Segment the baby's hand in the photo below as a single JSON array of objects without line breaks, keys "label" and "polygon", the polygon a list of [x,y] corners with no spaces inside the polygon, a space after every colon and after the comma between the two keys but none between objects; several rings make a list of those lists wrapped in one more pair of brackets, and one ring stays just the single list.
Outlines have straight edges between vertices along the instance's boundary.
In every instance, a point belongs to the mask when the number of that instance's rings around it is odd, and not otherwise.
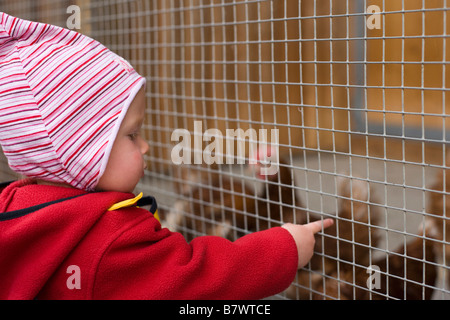
[{"label": "baby's hand", "polygon": [[298,268],[305,266],[313,256],[315,241],[314,235],[318,232],[322,230],[322,225],[324,229],[330,227],[335,222],[331,219],[326,219],[322,221],[316,221],[308,224],[302,225],[297,225],[289,223],[283,225],[282,227],[290,232],[294,239],[297,246],[298,256]]}]

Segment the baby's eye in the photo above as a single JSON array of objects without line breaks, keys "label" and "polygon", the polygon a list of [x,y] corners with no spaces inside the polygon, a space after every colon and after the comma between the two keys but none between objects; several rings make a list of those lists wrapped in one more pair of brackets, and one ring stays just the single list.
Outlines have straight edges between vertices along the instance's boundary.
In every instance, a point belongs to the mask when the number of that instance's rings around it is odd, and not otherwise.
[{"label": "baby's eye", "polygon": [[132,141],[136,140],[136,138],[137,138],[139,134],[138,132],[133,132],[135,133],[132,133],[128,135],[129,137]]}]

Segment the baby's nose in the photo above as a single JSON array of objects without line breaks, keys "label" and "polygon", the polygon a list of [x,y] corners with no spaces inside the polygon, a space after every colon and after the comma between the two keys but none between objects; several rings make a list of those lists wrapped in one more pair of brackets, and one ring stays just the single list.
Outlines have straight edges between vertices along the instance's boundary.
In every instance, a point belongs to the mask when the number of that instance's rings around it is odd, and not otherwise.
[{"label": "baby's nose", "polygon": [[141,150],[142,154],[146,154],[149,150],[149,145],[146,140],[142,139],[141,144]]}]

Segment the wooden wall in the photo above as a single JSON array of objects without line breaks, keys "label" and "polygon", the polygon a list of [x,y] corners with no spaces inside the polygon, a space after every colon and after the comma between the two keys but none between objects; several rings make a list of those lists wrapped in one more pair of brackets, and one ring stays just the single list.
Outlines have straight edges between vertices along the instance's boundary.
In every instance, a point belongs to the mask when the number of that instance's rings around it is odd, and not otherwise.
[{"label": "wooden wall", "polygon": [[[347,39],[356,37],[355,6],[339,0],[269,1],[254,3],[239,0],[233,5],[221,6],[222,1],[212,1],[210,6],[203,6],[200,0],[180,1],[174,13],[168,1],[157,1],[158,21],[156,34],[157,62],[158,92],[152,104],[158,111],[153,113],[153,128],[185,128],[193,130],[193,120],[202,120],[205,128],[217,128],[224,132],[226,128],[279,128],[281,146],[290,146],[293,153],[308,150],[328,150],[366,152],[368,144],[375,145],[381,157],[400,140],[374,136],[349,135],[354,121],[351,112],[355,81],[353,60],[357,43]],[[367,111],[364,120],[384,127],[394,125],[441,129],[448,126],[445,115],[448,103],[444,89],[449,87],[449,73],[443,61],[448,61],[448,39],[442,36],[450,27],[444,25],[446,11],[433,9],[443,8],[443,0],[427,0],[424,13],[417,11],[423,9],[421,0],[403,1],[397,0],[384,2],[380,0],[371,2],[384,10],[381,29],[365,30],[366,38],[366,86],[363,90],[363,103]],[[170,135],[154,132],[155,139],[163,139],[161,153],[166,159],[170,153]],[[423,148],[422,144],[404,138],[402,148]],[[408,13],[392,13],[404,10]]]},{"label": "wooden wall", "polygon": [[[159,129],[158,122],[166,128],[178,127],[193,130],[193,120],[203,120],[205,128],[218,128],[224,133],[226,129],[275,128],[280,130],[281,152],[287,152],[290,145],[294,154],[301,151],[300,147],[345,150],[348,146],[349,117],[346,85],[347,79],[346,64],[341,63],[335,64],[330,61],[348,61],[345,41],[333,42],[329,39],[336,37],[346,38],[346,18],[312,19],[313,15],[330,15],[330,1],[304,1],[266,1],[255,3],[237,1],[235,5],[221,6],[222,1],[212,1],[212,6],[202,7],[200,0],[184,1],[182,7],[178,7],[175,13],[169,10],[170,2],[160,0],[156,9],[162,13],[157,16],[157,53],[163,62],[158,62],[158,99],[152,103],[160,111],[155,111],[152,126]],[[334,13],[346,13],[345,1],[332,1]],[[161,133],[154,132],[154,136],[161,137]],[[336,105],[339,109],[330,109]]]},{"label": "wooden wall", "polygon": [[[410,126],[441,129],[450,127],[450,123],[445,116],[449,110],[450,103],[444,90],[449,88],[450,80],[450,71],[445,62],[449,60],[450,55],[448,35],[450,31],[450,26],[447,11],[441,10],[444,6],[444,0],[431,0],[385,1],[377,0],[370,3],[383,7],[384,1],[386,14],[383,16],[384,24],[380,30],[373,29],[368,32],[367,51],[367,59],[372,63],[367,66],[367,99],[368,117],[371,121],[402,126]],[[376,88],[381,86],[387,89]]]}]

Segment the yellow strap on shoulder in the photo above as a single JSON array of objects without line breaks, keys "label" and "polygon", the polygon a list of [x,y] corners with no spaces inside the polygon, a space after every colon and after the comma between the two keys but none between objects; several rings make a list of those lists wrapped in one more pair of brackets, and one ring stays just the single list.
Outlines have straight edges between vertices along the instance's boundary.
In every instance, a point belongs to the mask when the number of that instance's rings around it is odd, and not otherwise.
[{"label": "yellow strap on shoulder", "polygon": [[161,222],[158,214],[158,210],[157,209],[153,215],[159,222]]},{"label": "yellow strap on shoulder", "polygon": [[132,199],[128,199],[117,203],[112,206],[108,209],[108,211],[112,211],[133,206],[137,203],[137,201],[143,197],[143,193],[141,192],[139,195]]},{"label": "yellow strap on shoulder", "polygon": [[[139,194],[134,198],[125,200],[117,203],[112,206],[108,209],[108,211],[112,211],[133,206],[135,206],[138,201],[143,197],[143,193],[142,192]],[[160,221],[159,216],[157,211],[157,209],[153,215],[158,221]]]}]

